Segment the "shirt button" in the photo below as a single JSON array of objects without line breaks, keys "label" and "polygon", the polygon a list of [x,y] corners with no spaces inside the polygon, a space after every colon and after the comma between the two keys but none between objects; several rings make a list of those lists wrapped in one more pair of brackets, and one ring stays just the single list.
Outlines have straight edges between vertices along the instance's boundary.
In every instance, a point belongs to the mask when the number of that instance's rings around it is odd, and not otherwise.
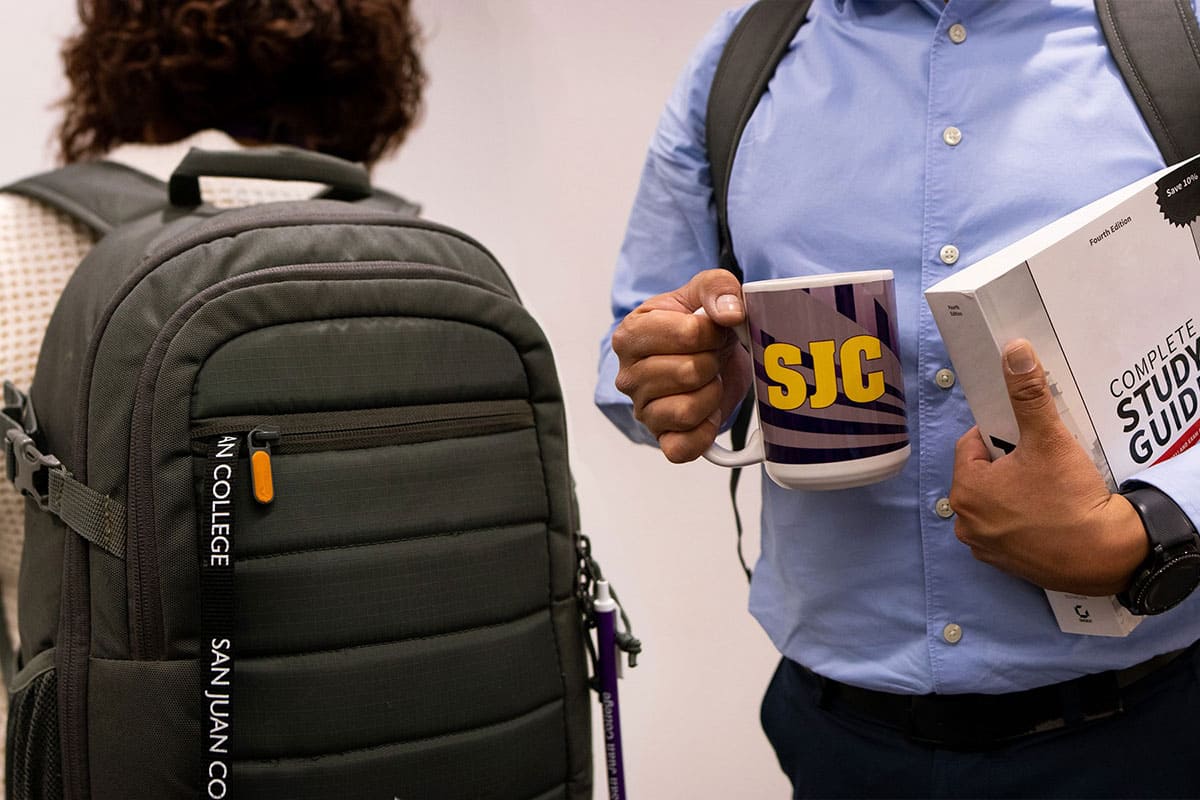
[{"label": "shirt button", "polygon": [[954,244],[947,244],[940,249],[939,256],[943,263],[950,265],[955,264],[959,258],[959,250]]},{"label": "shirt button", "polygon": [[947,497],[942,497],[937,500],[935,504],[935,512],[940,518],[947,519],[955,515],[949,500]]},{"label": "shirt button", "polygon": [[948,35],[950,40],[955,44],[961,44],[967,39],[967,32],[964,26],[957,22],[948,29]]},{"label": "shirt button", "polygon": [[935,376],[935,382],[941,389],[949,389],[956,383],[956,377],[953,371],[947,368],[943,368],[938,370]]},{"label": "shirt button", "polygon": [[942,135],[943,141],[950,146],[955,146],[961,142],[962,138],[962,134],[961,130],[954,126],[950,126],[945,128]]},{"label": "shirt button", "polygon": [[963,632],[961,627],[957,624],[951,623],[945,626],[942,633],[944,640],[951,645],[956,644],[961,640]]}]

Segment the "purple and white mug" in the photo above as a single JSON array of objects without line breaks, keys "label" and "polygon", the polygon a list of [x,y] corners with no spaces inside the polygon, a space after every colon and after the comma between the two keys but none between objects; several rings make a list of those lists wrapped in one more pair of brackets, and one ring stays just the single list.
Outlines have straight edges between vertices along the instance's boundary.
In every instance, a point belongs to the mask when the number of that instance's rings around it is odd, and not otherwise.
[{"label": "purple and white mug", "polygon": [[862,486],[891,478],[901,471],[910,453],[906,409],[899,351],[894,281],[892,270],[870,270],[748,282],[742,288],[748,324],[739,332],[752,357],[758,425],[742,450],[733,451],[714,443],[704,455],[710,462],[729,467],[764,463],[767,474],[780,486],[791,489],[826,490]]}]

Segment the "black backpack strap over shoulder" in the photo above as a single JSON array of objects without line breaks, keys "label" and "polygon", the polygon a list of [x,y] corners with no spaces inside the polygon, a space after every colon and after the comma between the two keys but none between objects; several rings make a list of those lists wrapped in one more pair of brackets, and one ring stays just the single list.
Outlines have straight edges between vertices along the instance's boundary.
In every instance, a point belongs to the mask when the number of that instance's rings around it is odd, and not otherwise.
[{"label": "black backpack strap over shoulder", "polygon": [[1167,164],[1173,164],[1200,152],[1200,29],[1189,0],[1157,0],[1151,3],[1140,0],[1095,0],[1096,10],[1110,50]]},{"label": "black backpack strap over shoulder", "polygon": [[759,0],[744,15],[732,33],[719,60],[710,93],[706,113],[706,144],[711,171],[720,237],[720,266],[734,273],[741,281],[742,273],[733,251],[727,216],[727,196],[733,163],[743,130],[796,32],[804,22],[812,0]]},{"label": "black backpack strap over shoulder", "polygon": [[24,179],[5,187],[1,191],[33,198],[63,212],[87,226],[101,236],[124,223],[143,217],[169,205],[166,184],[135,169],[111,161],[95,161],[75,164]]},{"label": "black backpack strap over shoulder", "polygon": [[[729,38],[716,68],[706,111],[706,144],[717,214],[720,249],[719,266],[733,273],[742,282],[744,276],[734,253],[728,222],[727,206],[729,183],[736,152],[744,129],[795,34],[806,19],[812,0],[758,0],[743,16]],[[754,407],[754,397],[752,389],[741,404],[730,430],[733,447],[738,450],[744,445]],[[738,558],[748,579],[752,576],[742,551],[742,523],[737,504],[737,489],[742,468],[733,468],[729,485],[735,519]]]}]

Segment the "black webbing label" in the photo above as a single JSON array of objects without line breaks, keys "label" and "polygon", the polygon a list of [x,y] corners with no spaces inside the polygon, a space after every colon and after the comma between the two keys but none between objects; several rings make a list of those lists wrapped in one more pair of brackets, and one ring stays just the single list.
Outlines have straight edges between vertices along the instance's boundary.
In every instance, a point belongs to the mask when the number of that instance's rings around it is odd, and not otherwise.
[{"label": "black webbing label", "polygon": [[234,654],[233,635],[235,610],[233,545],[234,529],[233,503],[241,438],[231,435],[224,435],[212,441],[209,446],[205,472],[200,531],[200,589],[202,658],[205,666],[203,740],[205,797],[214,800],[231,800],[233,793],[231,770],[232,759]]}]

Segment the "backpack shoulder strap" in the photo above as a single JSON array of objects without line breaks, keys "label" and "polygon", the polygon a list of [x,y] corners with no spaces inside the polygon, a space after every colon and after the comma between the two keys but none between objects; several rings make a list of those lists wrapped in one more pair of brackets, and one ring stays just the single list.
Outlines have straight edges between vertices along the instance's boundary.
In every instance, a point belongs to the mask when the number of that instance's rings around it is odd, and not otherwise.
[{"label": "backpack shoulder strap", "polygon": [[[706,145],[717,213],[720,250],[719,266],[731,272],[741,281],[745,278],[734,254],[727,216],[728,189],[734,159],[744,128],[796,33],[805,20],[812,0],[758,0],[743,16],[729,38],[718,62],[710,92],[706,112]],[[736,450],[744,445],[754,406],[753,388],[741,404],[730,430],[732,444]],[[737,504],[737,489],[742,468],[733,468],[730,473],[729,489],[735,518],[738,557],[748,581],[752,574],[743,556],[742,543],[743,526]]]},{"label": "backpack shoulder strap", "polygon": [[402,196],[373,186],[371,196],[362,200],[357,201],[357,205],[391,211],[409,217],[420,217],[422,210],[421,204],[413,202]]},{"label": "backpack shoulder strap", "polygon": [[706,113],[706,145],[711,171],[720,238],[720,265],[742,279],[742,273],[734,256],[727,218],[728,185],[737,148],[744,128],[796,32],[805,21],[812,0],[758,0],[743,16],[732,33],[719,60],[710,92]]},{"label": "backpack shoulder strap", "polygon": [[1167,164],[1173,164],[1200,152],[1200,31],[1190,0],[1147,2],[1140,0],[1094,0],[1103,32],[1111,53]]},{"label": "backpack shoulder strap", "polygon": [[86,225],[101,236],[124,223],[169,206],[166,184],[135,169],[111,161],[93,161],[74,164],[27,178],[4,187],[0,191],[25,196],[47,204]]}]

